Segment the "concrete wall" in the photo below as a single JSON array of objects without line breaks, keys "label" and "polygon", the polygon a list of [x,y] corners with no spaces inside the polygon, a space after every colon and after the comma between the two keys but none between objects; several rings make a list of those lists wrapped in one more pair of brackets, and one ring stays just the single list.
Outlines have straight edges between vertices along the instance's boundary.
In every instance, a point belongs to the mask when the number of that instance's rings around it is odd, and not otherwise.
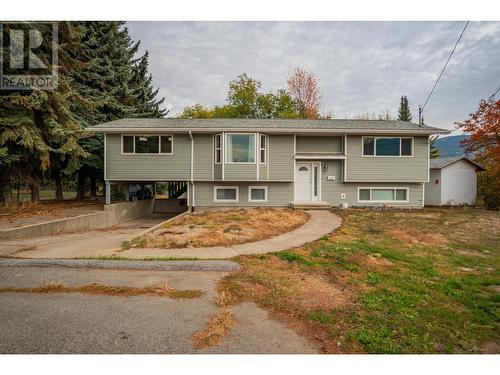
[{"label": "concrete wall", "polygon": [[11,239],[31,238],[39,236],[54,235],[52,234],[78,232],[113,226],[125,221],[144,216],[153,212],[154,204],[154,199],[144,200],[128,202],[122,202],[104,206],[104,211],[62,219],[10,229],[0,232],[0,239],[6,240]]},{"label": "concrete wall", "polygon": [[154,205],[154,213],[182,213],[188,209],[187,204],[187,199],[156,199]]}]

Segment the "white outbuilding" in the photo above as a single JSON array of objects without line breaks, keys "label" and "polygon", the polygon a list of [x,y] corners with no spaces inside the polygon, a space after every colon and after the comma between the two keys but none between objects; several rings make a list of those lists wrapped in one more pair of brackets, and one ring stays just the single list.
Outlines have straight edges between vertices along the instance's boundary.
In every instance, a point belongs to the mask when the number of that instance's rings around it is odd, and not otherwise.
[{"label": "white outbuilding", "polygon": [[466,156],[455,157],[434,159],[430,159],[430,175],[429,182],[425,184],[425,205],[437,206],[460,205],[474,205],[476,201],[477,187],[477,180],[476,173],[485,169]]}]

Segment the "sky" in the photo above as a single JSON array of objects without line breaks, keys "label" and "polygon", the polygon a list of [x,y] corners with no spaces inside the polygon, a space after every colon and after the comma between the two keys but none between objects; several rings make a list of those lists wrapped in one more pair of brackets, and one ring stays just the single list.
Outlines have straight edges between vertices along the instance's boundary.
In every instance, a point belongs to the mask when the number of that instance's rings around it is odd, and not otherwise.
[{"label": "sky", "polygon": [[[332,114],[334,118],[351,118],[361,113],[381,113],[387,110],[396,118],[401,95],[407,95],[415,122],[418,122],[418,105],[424,103],[466,22],[127,22],[132,39],[141,41],[140,53],[149,52],[153,84],[166,99],[169,117],[178,115],[185,107],[199,103],[205,106],[225,104],[229,82],[244,73],[262,82],[262,91],[266,92],[286,88],[287,77],[298,67],[314,73],[318,79],[322,97],[321,113]],[[454,130],[456,121],[463,121],[476,109],[480,99],[489,97],[500,85],[500,22],[471,22],[435,90],[424,111],[424,118],[427,125]]]}]

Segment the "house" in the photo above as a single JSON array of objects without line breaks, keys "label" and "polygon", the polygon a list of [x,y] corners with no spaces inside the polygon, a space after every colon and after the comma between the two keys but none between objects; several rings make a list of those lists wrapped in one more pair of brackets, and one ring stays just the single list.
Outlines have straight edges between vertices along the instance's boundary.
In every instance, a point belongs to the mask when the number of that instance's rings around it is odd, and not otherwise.
[{"label": "house", "polygon": [[485,170],[482,167],[466,156],[453,157],[436,159],[431,159],[430,164],[430,180],[425,185],[425,204],[434,206],[453,205],[474,205],[476,200],[477,183],[476,172]]},{"label": "house", "polygon": [[106,197],[110,203],[110,184],[145,184],[155,182],[167,182],[171,188],[173,198],[187,192],[188,207],[265,206],[393,206],[420,209],[424,204],[424,184],[429,181],[429,136],[439,133],[449,133],[446,130],[399,121],[373,120],[225,119],[162,119],[122,119],[87,128],[92,131],[104,133]]}]

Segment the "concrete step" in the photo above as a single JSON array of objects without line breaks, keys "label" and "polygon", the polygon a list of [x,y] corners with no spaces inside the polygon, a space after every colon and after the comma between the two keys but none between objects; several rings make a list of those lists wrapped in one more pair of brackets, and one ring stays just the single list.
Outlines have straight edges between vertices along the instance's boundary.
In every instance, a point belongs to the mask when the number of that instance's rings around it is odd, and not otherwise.
[{"label": "concrete step", "polygon": [[326,202],[290,202],[290,206],[295,209],[310,210],[329,210],[333,207],[332,206]]}]

